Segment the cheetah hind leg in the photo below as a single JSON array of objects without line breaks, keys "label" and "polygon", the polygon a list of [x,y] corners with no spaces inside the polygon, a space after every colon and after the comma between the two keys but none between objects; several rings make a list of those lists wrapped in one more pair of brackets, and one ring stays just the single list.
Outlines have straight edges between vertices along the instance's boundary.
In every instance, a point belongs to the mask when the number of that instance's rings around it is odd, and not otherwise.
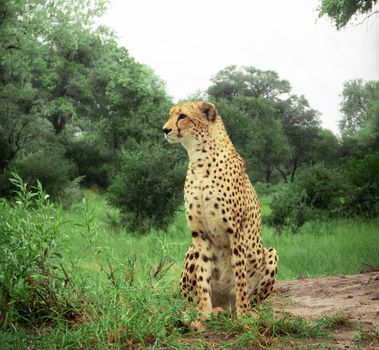
[{"label": "cheetah hind leg", "polygon": [[271,248],[263,248],[262,264],[260,270],[260,280],[254,293],[251,297],[252,304],[256,304],[264,300],[269,296],[273,289],[277,273],[278,255],[275,249]]}]

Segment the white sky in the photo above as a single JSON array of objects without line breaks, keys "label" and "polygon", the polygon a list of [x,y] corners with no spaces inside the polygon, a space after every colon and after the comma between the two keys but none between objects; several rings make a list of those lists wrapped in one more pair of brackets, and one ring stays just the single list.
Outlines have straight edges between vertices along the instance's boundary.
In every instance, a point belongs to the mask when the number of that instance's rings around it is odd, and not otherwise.
[{"label": "white sky", "polygon": [[366,80],[379,79],[379,16],[373,17],[360,25],[350,25],[338,32],[327,18],[318,19],[317,10],[320,0],[290,0],[282,1],[236,0],[232,1],[218,0],[134,0],[111,0],[112,6],[100,22],[114,29],[119,39],[119,43],[127,48],[131,56],[140,62],[150,66],[167,85],[167,91],[176,101],[184,98],[200,89],[205,90],[210,84],[210,79],[220,70],[231,64],[253,66],[260,69],[277,71],[281,79],[286,79],[291,83],[293,94],[303,94],[309,100],[311,107],[320,111],[323,126],[337,132],[338,126],[340,97],[343,81],[360,78]]}]

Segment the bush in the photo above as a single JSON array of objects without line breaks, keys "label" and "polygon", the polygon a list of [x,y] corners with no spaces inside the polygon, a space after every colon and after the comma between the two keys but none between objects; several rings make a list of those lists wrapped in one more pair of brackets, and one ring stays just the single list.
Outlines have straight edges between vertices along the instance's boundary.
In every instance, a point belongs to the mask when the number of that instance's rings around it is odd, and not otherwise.
[{"label": "bush", "polygon": [[291,231],[295,231],[307,221],[316,216],[316,210],[314,210],[306,204],[307,200],[307,196],[305,191],[302,191],[293,184],[286,184],[281,187],[276,194],[275,193],[270,204],[271,212],[267,219],[269,224],[280,229],[285,228],[289,229]]},{"label": "bush", "polygon": [[121,167],[120,171],[111,185],[108,190],[108,200],[111,205],[120,209],[127,227],[132,230],[141,232],[146,230],[152,226],[159,227],[165,227],[170,221],[179,205],[183,200],[183,188],[185,169],[183,158],[177,153],[175,149],[168,149],[158,144],[151,145],[146,144],[139,147],[138,150],[124,150],[121,157]]},{"label": "bush", "polygon": [[350,215],[355,215],[363,217],[374,217],[379,215],[379,152],[371,154],[367,155],[362,159],[358,160],[350,160],[346,165],[343,172],[344,172],[345,181],[349,184],[349,189],[347,192],[345,202],[346,213]]},{"label": "bush", "polygon": [[307,221],[313,220],[325,216],[331,217],[352,216],[373,218],[379,214],[379,151],[366,156],[362,159],[348,161],[340,171],[328,169],[321,165],[309,168],[302,172],[293,183],[285,186],[274,195],[270,205],[272,210],[269,219],[269,224],[280,227],[290,227],[295,230]]},{"label": "bush", "polygon": [[15,161],[14,168],[24,181],[28,183],[36,183],[37,179],[43,186],[52,199],[57,200],[63,192],[66,187],[70,185],[70,178],[74,172],[73,164],[64,158],[63,152],[59,152],[59,149],[41,149],[41,150],[31,153],[26,154]]},{"label": "bush", "polygon": [[305,205],[311,207],[327,211],[333,215],[339,213],[343,201],[342,199],[345,193],[345,187],[341,176],[338,171],[327,168],[320,164],[313,167],[305,169],[298,177],[295,182],[295,187],[297,188],[297,192],[303,191],[305,196]]},{"label": "bush", "polygon": [[271,225],[278,227],[286,227],[296,231],[301,226],[308,221],[320,218],[324,216],[340,216],[343,212],[344,194],[345,186],[342,182],[342,179],[338,172],[328,169],[321,165],[304,170],[293,183],[284,185],[273,197],[270,206],[272,210],[268,220]]},{"label": "bush", "polygon": [[17,187],[14,203],[10,203],[1,198],[0,203],[0,326],[9,326],[18,323],[30,323],[50,321],[59,315],[70,317],[75,313],[70,301],[73,297],[73,291],[69,279],[60,262],[61,258],[59,251],[62,239],[60,211],[50,202],[39,181],[33,191],[29,191],[26,185],[18,175],[13,175],[12,183]]},{"label": "bush", "polygon": [[75,175],[79,177],[83,176],[83,185],[88,187],[96,185],[102,188],[108,187],[110,183],[109,172],[110,174],[109,164],[113,163],[113,159],[114,157],[109,149],[105,148],[101,140],[94,137],[79,136],[72,139],[66,146],[66,157],[72,161],[76,166],[77,170]]},{"label": "bush", "polygon": [[276,193],[277,192],[280,185],[266,183],[257,181],[252,183],[259,197],[260,196],[270,196]]}]

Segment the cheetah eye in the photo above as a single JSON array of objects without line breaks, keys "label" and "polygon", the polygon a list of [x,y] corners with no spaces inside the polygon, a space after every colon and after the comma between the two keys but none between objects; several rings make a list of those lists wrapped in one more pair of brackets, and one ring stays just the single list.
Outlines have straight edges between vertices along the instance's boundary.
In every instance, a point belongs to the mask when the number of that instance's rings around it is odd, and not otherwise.
[{"label": "cheetah eye", "polygon": [[180,114],[178,118],[178,120],[181,120],[187,118],[187,115],[183,114]]}]

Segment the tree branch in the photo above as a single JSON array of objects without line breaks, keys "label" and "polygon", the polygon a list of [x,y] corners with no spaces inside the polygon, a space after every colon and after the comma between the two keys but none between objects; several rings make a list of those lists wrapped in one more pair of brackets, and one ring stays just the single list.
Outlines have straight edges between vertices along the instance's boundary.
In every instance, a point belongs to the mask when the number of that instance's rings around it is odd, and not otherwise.
[{"label": "tree branch", "polygon": [[360,22],[352,25],[357,26],[362,24],[371,17],[377,14],[379,14],[379,10],[377,10],[368,15],[364,18],[362,18],[364,19]]}]

